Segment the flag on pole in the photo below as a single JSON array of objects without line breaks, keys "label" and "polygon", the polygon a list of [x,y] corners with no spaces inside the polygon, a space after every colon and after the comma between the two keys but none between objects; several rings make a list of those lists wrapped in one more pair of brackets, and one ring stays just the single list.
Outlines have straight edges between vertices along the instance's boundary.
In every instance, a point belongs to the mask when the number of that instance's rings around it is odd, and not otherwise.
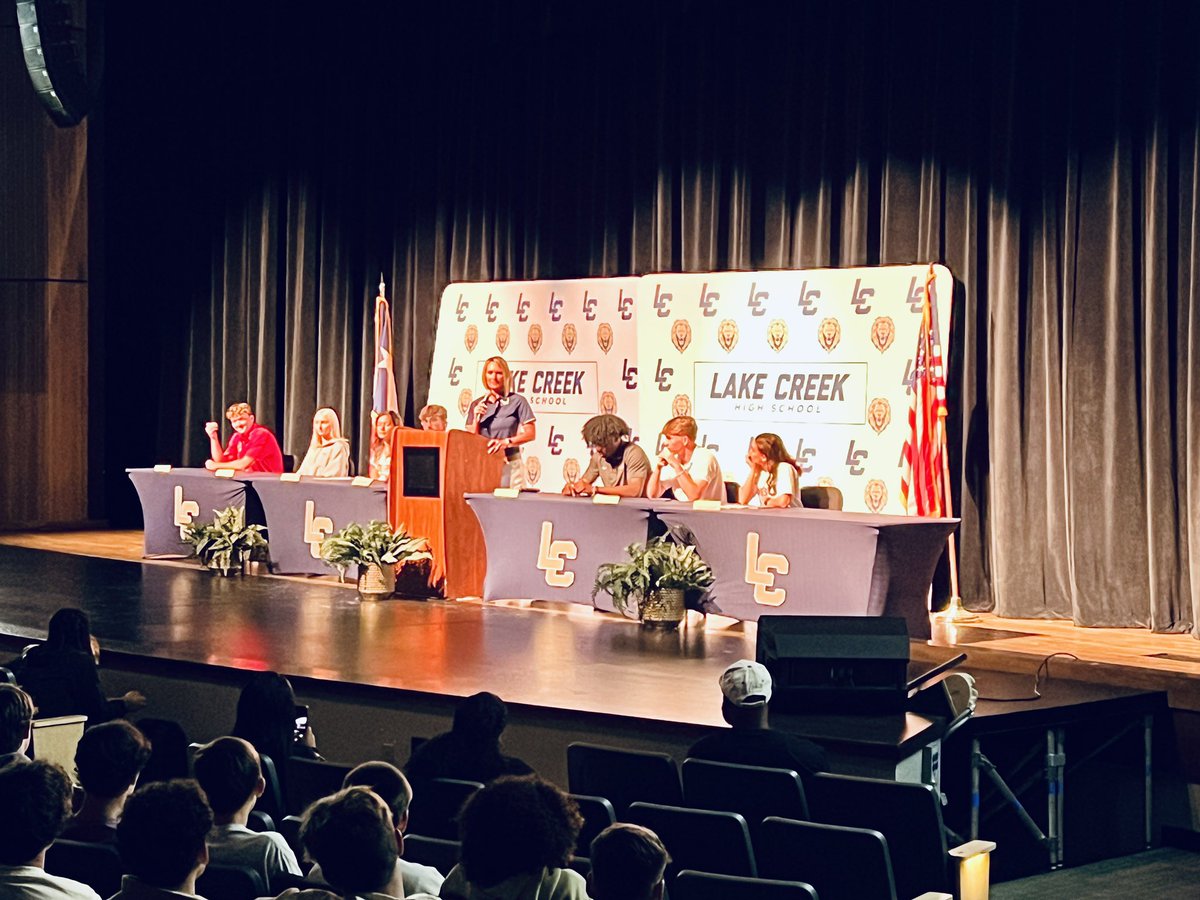
[{"label": "flag on pole", "polygon": [[385,285],[382,274],[378,294],[375,300],[374,324],[375,328],[375,343],[372,420],[381,413],[390,411],[399,414],[398,396],[393,363],[392,346],[392,322],[389,305],[385,295]]},{"label": "flag on pole", "polygon": [[941,517],[946,514],[942,485],[945,448],[945,418],[947,414],[944,370],[939,331],[936,318],[935,273],[931,263],[926,281],[920,330],[914,362],[912,385],[912,399],[909,411],[909,435],[903,447],[904,469],[901,481],[901,499],[910,515]]}]

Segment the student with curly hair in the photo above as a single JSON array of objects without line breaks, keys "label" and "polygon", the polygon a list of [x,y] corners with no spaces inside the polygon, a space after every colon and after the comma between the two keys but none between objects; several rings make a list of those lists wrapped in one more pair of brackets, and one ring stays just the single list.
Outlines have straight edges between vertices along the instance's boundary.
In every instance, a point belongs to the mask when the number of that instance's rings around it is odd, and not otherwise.
[{"label": "student with curly hair", "polygon": [[591,455],[590,463],[579,479],[564,486],[563,493],[579,496],[590,496],[596,494],[608,494],[625,497],[643,497],[650,472],[650,462],[644,450],[630,440],[631,428],[617,415],[603,414],[591,418],[582,426],[582,435]]},{"label": "student with curly hair", "polygon": [[575,802],[548,781],[532,776],[498,778],[471,797],[460,814],[461,861],[449,872],[440,896],[457,900],[587,900],[585,878],[568,867],[583,822]]}]

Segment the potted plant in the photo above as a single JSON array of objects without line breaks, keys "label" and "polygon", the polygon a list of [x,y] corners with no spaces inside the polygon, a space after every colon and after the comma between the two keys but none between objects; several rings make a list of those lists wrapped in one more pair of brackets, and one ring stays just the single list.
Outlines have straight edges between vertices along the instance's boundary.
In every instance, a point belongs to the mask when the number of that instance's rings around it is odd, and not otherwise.
[{"label": "potted plant", "polygon": [[602,591],[610,595],[616,608],[626,616],[638,618],[646,627],[676,628],[685,615],[684,596],[687,590],[705,590],[713,584],[713,571],[699,555],[694,546],[679,544],[663,536],[641,543],[632,544],[627,548],[628,562],[603,563],[597,571],[592,593],[593,600]]},{"label": "potted plant", "polygon": [[245,521],[245,507],[231,507],[215,511],[212,523],[186,526],[183,533],[185,541],[191,544],[194,554],[211,570],[227,576],[241,573],[253,554],[265,552],[267,541],[263,534],[265,526],[255,524],[247,525]]},{"label": "potted plant", "polygon": [[401,526],[394,530],[387,522],[373,521],[365,526],[353,523],[326,538],[321,545],[322,558],[329,564],[335,566],[344,580],[347,569],[352,565],[359,566],[358,591],[366,599],[382,599],[391,595],[395,587],[397,565],[412,560],[432,559],[431,554],[426,549],[426,539],[413,537]]}]

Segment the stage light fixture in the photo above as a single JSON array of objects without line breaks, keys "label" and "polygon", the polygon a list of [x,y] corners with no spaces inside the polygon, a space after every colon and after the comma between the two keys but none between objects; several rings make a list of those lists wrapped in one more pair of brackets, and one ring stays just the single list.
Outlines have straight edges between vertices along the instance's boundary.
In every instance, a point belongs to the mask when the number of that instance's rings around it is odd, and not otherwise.
[{"label": "stage light fixture", "polygon": [[17,18],[25,65],[35,91],[54,123],[64,128],[79,124],[87,114],[89,95],[85,68],[86,47],[82,3],[69,0],[16,0]]}]

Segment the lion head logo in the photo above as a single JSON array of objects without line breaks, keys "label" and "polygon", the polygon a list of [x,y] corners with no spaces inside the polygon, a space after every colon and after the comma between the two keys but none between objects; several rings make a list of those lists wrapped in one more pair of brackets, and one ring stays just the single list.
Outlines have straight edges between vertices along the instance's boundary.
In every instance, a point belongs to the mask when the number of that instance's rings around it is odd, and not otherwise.
[{"label": "lion head logo", "polygon": [[883,354],[893,343],[895,336],[895,327],[893,319],[887,316],[879,316],[873,322],[871,328],[871,342]]},{"label": "lion head logo", "polygon": [[536,456],[530,456],[525,459],[525,467],[528,483],[531,485],[536,485],[540,479],[541,473],[541,466],[540,459]]},{"label": "lion head logo", "polygon": [[864,491],[864,499],[868,508],[875,513],[879,513],[886,505],[888,501],[888,492],[884,481],[877,479],[870,479],[867,484]]},{"label": "lion head logo", "polygon": [[890,403],[886,398],[878,397],[871,400],[867,410],[867,422],[875,433],[880,434],[889,425],[891,420]]},{"label": "lion head logo", "polygon": [[596,335],[597,343],[603,353],[607,354],[613,346],[614,338],[612,326],[606,322],[602,322],[598,325]]},{"label": "lion head logo", "polygon": [[539,350],[542,344],[543,338],[542,328],[539,324],[535,323],[529,327],[527,339],[531,351],[536,354]]},{"label": "lion head logo", "polygon": [[818,478],[817,485],[820,486],[826,486],[830,487],[835,486],[832,477],[828,476],[822,476]]},{"label": "lion head logo", "polygon": [[473,352],[478,342],[478,327],[474,324],[470,324],[465,331],[464,342],[465,346],[468,352]]},{"label": "lion head logo", "polygon": [[835,317],[829,317],[822,320],[819,326],[817,336],[818,343],[826,352],[830,352],[840,343],[841,335],[841,325]]},{"label": "lion head logo", "polygon": [[774,319],[769,323],[767,333],[767,342],[769,347],[777,353],[781,351],[788,341],[788,328],[786,322],[782,319]]},{"label": "lion head logo", "polygon": [[725,319],[720,322],[717,334],[717,341],[719,346],[726,352],[731,352],[738,340],[739,334],[738,324],[732,319]]},{"label": "lion head logo", "polygon": [[685,319],[678,319],[673,322],[671,329],[671,340],[673,344],[680,353],[684,352],[690,344],[692,339],[692,330],[689,322]]},{"label": "lion head logo", "polygon": [[563,326],[561,340],[564,348],[568,354],[573,353],[576,346],[578,337],[576,327],[573,323],[568,323]]},{"label": "lion head logo", "polygon": [[677,394],[672,401],[672,415],[677,417],[680,416],[690,416],[692,411],[692,404],[689,396],[685,394]]},{"label": "lion head logo", "polygon": [[471,391],[468,389],[464,389],[459,393],[458,404],[458,408],[461,415],[465,416],[470,405],[472,397]]},{"label": "lion head logo", "polygon": [[508,346],[510,341],[510,330],[508,324],[500,324],[497,329],[495,339],[496,346],[499,353],[504,353]]},{"label": "lion head logo", "polygon": [[617,411],[617,405],[614,392],[610,391],[605,391],[601,393],[600,402],[600,411],[602,414],[615,415]]},{"label": "lion head logo", "polygon": [[563,475],[565,483],[572,483],[578,480],[580,473],[580,466],[578,461],[574,458],[567,458],[563,465]]}]

